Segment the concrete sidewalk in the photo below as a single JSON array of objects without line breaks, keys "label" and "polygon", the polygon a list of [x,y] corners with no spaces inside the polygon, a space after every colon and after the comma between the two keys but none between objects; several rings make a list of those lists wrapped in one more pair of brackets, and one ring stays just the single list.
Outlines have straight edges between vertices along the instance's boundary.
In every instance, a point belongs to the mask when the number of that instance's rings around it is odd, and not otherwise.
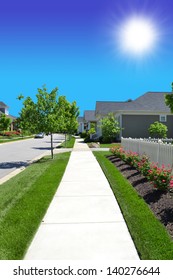
[{"label": "concrete sidewalk", "polygon": [[70,159],[63,177],[58,189],[38,230],[25,256],[25,260],[78,260],[139,260],[139,258],[123,217],[107,180],[94,156],[86,144],[80,139],[76,139],[75,145],[70,157]]}]

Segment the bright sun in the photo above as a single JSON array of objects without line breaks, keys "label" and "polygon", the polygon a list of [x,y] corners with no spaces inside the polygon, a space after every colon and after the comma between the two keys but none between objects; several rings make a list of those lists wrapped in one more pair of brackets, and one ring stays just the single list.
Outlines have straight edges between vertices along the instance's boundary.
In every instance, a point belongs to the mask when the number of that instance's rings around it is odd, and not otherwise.
[{"label": "bright sun", "polygon": [[121,25],[120,26],[118,30],[118,37],[120,48],[120,50],[126,53],[130,53],[130,54],[138,56],[142,56],[150,51],[154,48],[157,38],[157,31],[153,23],[149,20],[145,18],[139,17],[133,17],[131,18],[130,18]]}]

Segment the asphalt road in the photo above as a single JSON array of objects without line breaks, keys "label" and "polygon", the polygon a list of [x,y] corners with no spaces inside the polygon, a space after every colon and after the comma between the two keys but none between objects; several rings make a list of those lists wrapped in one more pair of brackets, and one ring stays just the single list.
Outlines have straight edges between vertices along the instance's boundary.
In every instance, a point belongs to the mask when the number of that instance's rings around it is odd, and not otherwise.
[{"label": "asphalt road", "polygon": [[[46,152],[50,151],[51,143],[51,141],[50,136],[45,136],[44,138],[40,139],[30,139],[0,144],[0,179],[7,175],[18,168],[20,168],[23,166],[27,166],[30,161]],[[64,135],[58,134],[54,134],[53,137],[53,143],[54,147],[58,146],[64,139]]]}]

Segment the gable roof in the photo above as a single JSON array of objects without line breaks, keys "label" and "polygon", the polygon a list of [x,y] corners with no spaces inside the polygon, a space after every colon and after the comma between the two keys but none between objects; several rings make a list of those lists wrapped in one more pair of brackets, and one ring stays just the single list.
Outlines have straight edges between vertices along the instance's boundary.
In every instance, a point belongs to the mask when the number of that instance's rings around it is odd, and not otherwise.
[{"label": "gable roof", "polygon": [[8,107],[4,102],[0,101],[0,107],[5,108],[3,107],[8,108]]},{"label": "gable roof", "polygon": [[155,112],[170,113],[170,109],[165,103],[165,94],[170,94],[173,92],[147,92],[138,98],[132,101],[121,102],[97,101],[96,104],[96,114],[107,114],[110,112],[129,111],[133,111],[133,112],[137,111],[150,112]]}]

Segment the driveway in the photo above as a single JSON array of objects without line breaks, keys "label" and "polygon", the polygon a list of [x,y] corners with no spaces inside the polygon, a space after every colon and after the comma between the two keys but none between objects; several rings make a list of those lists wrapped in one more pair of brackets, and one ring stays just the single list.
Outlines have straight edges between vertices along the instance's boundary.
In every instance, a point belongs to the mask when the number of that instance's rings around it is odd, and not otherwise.
[{"label": "driveway", "polygon": [[[0,179],[7,175],[18,168],[20,168],[23,166],[27,166],[30,161],[46,152],[50,151],[51,147],[51,141],[50,136],[45,136],[44,138],[40,139],[39,138],[35,139],[30,139],[0,144]],[[64,135],[58,134],[54,134],[53,139],[53,143],[54,147],[58,146],[63,140],[64,142]]]}]

